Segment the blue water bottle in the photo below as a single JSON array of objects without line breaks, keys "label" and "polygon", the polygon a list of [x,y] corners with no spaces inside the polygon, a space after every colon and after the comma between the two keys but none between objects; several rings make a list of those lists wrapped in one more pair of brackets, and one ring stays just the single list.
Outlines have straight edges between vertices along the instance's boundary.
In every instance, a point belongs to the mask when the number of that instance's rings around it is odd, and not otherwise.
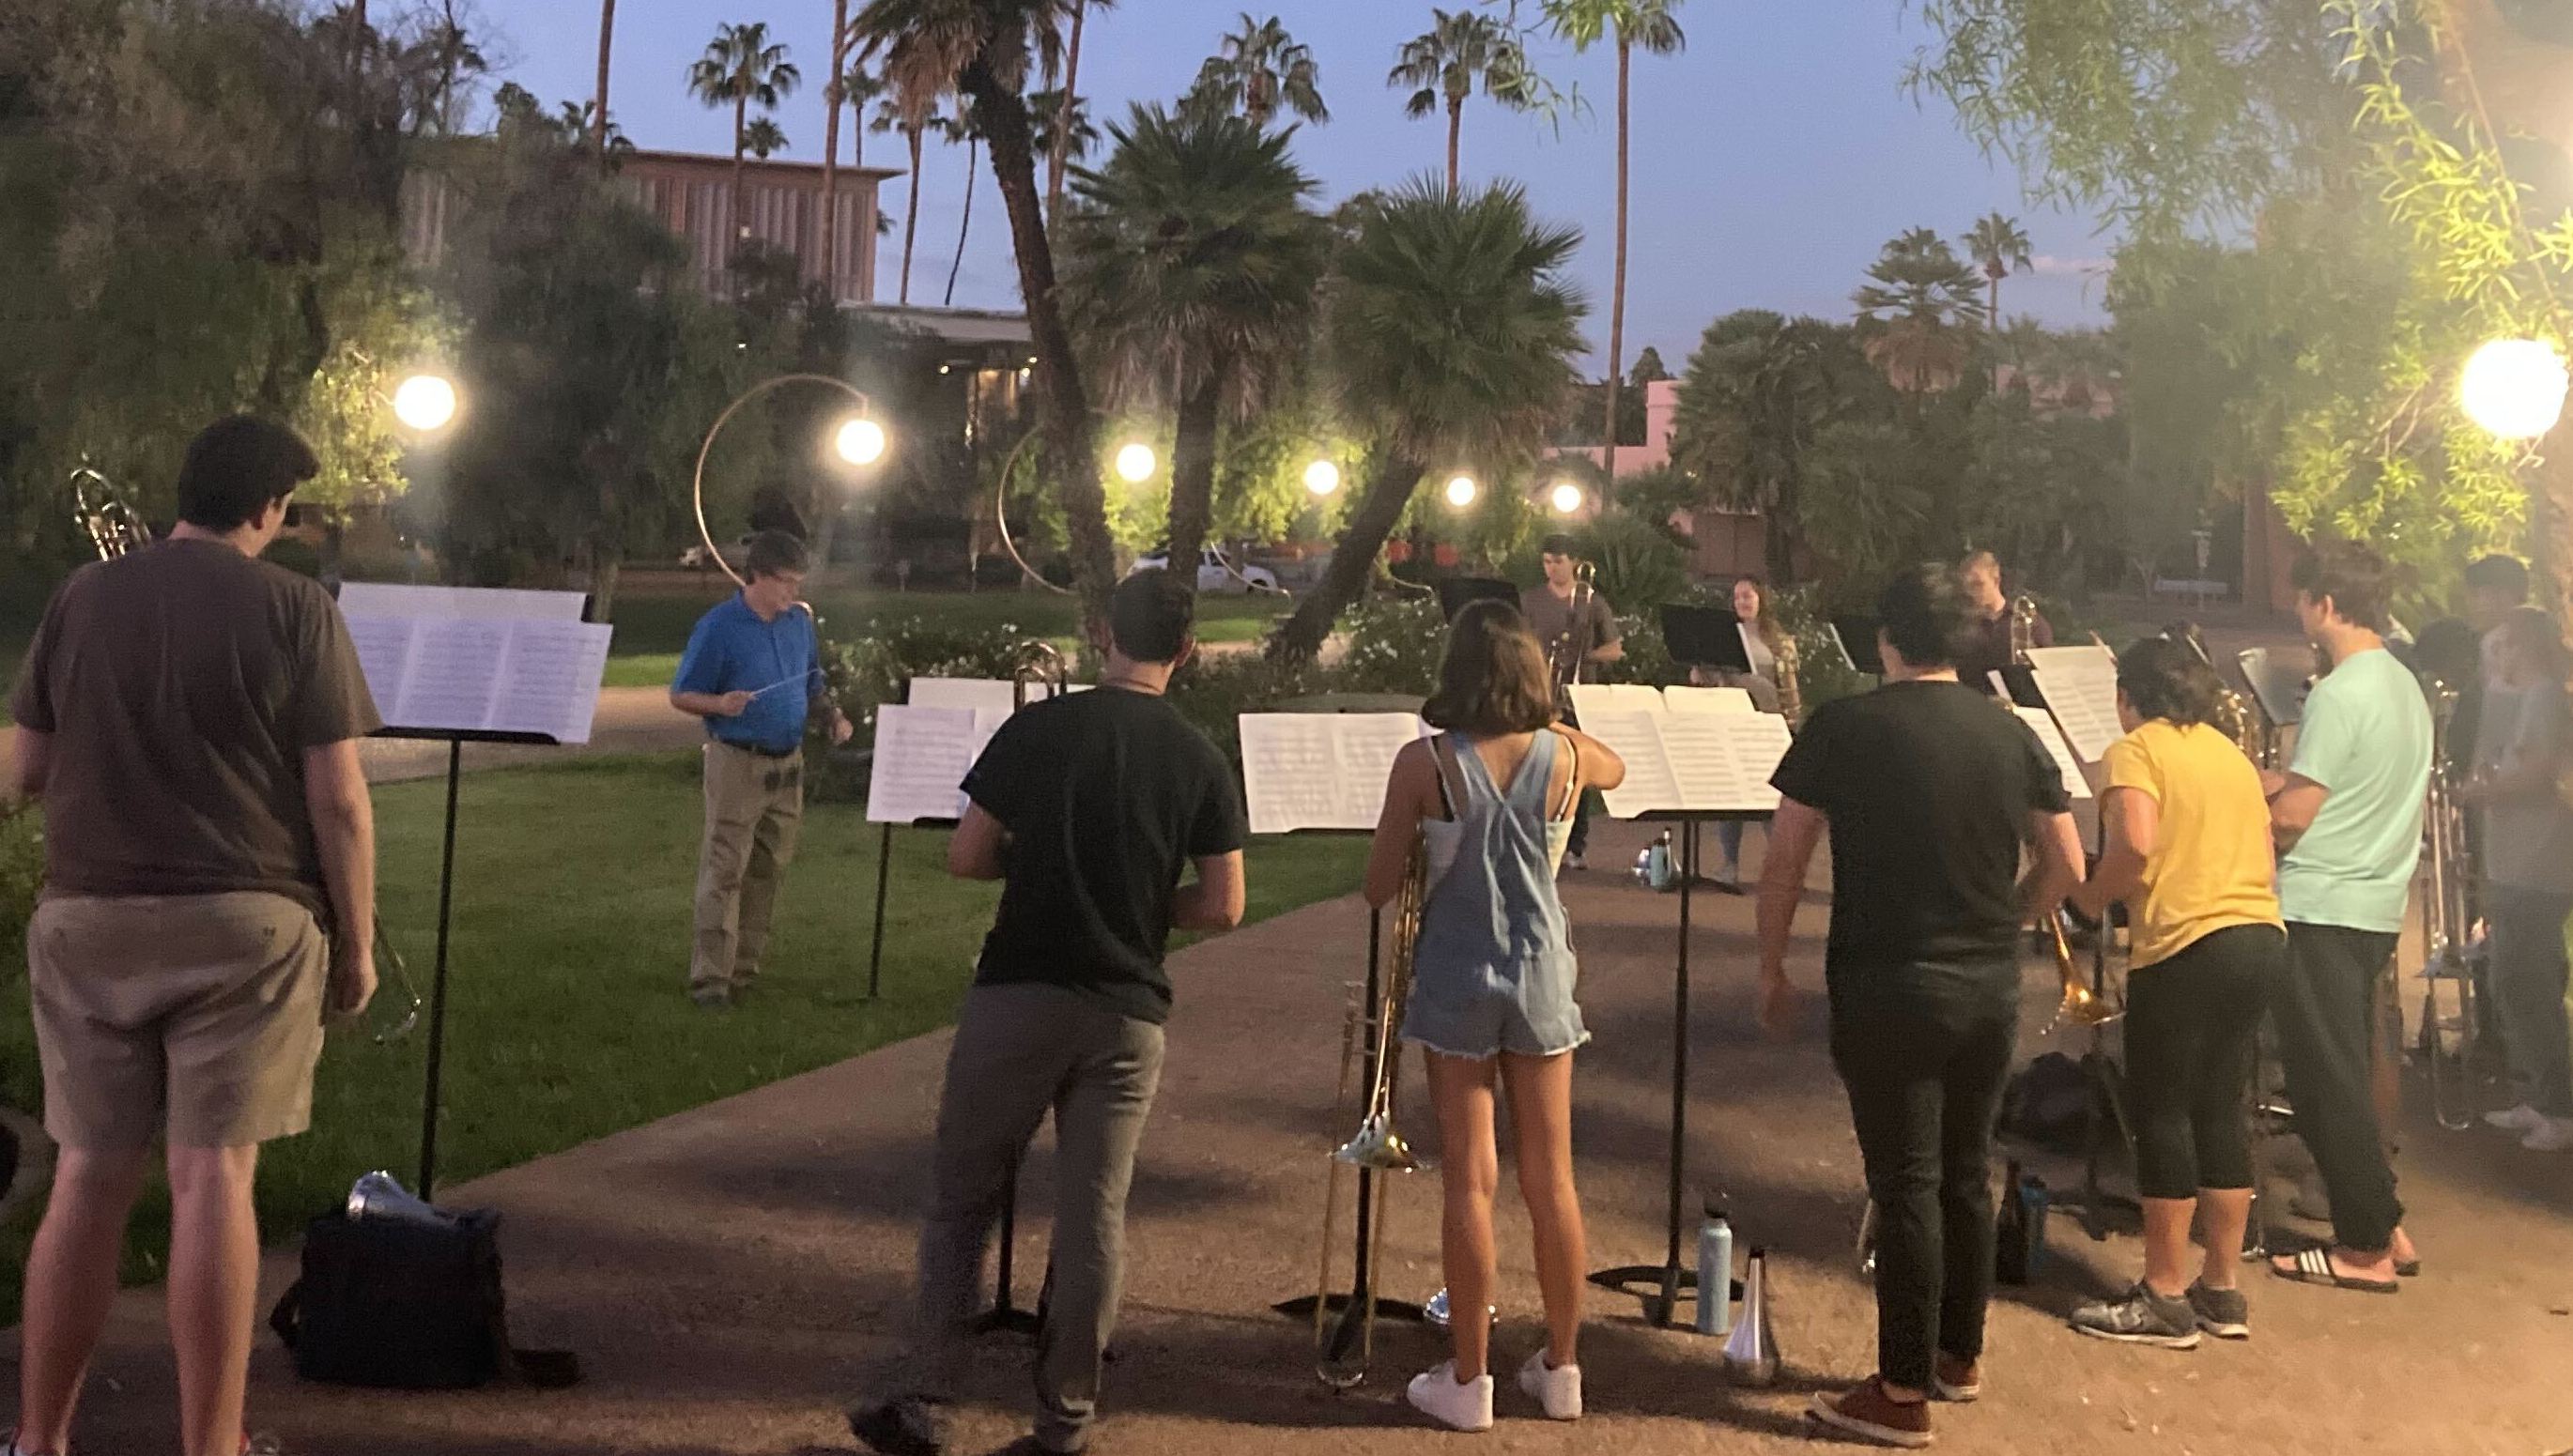
[{"label": "blue water bottle", "polygon": [[1723,1212],[1711,1202],[1706,1207],[1698,1239],[1696,1329],[1702,1335],[1725,1335],[1731,1330],[1732,1232]]}]

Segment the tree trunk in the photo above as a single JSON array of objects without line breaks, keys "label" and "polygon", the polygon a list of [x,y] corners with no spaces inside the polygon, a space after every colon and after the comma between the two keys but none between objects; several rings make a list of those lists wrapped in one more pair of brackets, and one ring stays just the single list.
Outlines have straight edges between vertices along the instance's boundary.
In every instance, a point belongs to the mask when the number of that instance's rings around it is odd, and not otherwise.
[{"label": "tree trunk", "polygon": [[1448,119],[1447,168],[1448,198],[1452,203],[1460,194],[1461,120],[1464,99],[1451,97],[1447,103]]},{"label": "tree trunk", "polygon": [[1619,407],[1622,384],[1622,351],[1628,276],[1631,47],[1621,31],[1618,48],[1619,74],[1616,107],[1616,200],[1614,276],[1611,307],[1611,326],[1606,392],[1606,427],[1601,507],[1603,515],[1616,490],[1619,435]]},{"label": "tree trunk", "polygon": [[1312,661],[1329,636],[1340,612],[1358,598],[1386,541],[1427,469],[1420,462],[1396,456],[1385,459],[1367,484],[1366,492],[1347,520],[1320,582],[1272,638],[1265,652],[1273,662],[1297,663]]},{"label": "tree trunk", "polygon": [[1074,108],[1078,99],[1078,83],[1088,0],[1076,0],[1069,43],[1062,97],[1062,114],[1058,118],[1050,157],[1047,197],[1047,216],[1050,220],[1058,213],[1067,175]]},{"label": "tree trunk", "polygon": [[613,32],[616,0],[601,0],[601,13],[592,135],[593,144],[603,163],[607,153],[608,112]]},{"label": "tree trunk", "polygon": [[745,96],[737,98],[733,177],[731,185],[729,223],[731,234],[726,246],[726,264],[739,255],[741,240],[747,231],[743,210],[746,166],[745,162],[746,100]]},{"label": "tree trunk", "polygon": [[916,128],[906,130],[911,166],[911,174],[899,295],[899,303],[909,305],[912,272],[922,185],[923,132]]},{"label": "tree trunk", "polygon": [[1999,347],[2000,336],[2000,302],[2002,277],[1996,273],[1990,279],[1990,327],[1995,348],[1994,380],[1994,391],[1997,398],[2002,388],[2000,373],[2002,365],[2002,353]]},{"label": "tree trunk", "polygon": [[595,560],[590,590],[592,600],[590,620],[597,622],[612,622],[621,571],[621,552],[602,551]]},{"label": "tree trunk", "polygon": [[830,78],[824,92],[827,110],[825,154],[821,198],[821,246],[823,279],[835,308],[841,300],[838,267],[838,149],[843,109],[846,68],[847,0],[834,0]]},{"label": "tree trunk", "polygon": [[1210,531],[1222,394],[1222,380],[1231,369],[1227,360],[1210,360],[1205,378],[1182,398],[1177,413],[1168,529],[1169,558],[1174,569],[1187,571],[1186,580],[1195,588],[1195,567]]},{"label": "tree trunk", "polygon": [[969,136],[969,155],[968,186],[965,198],[959,243],[945,291],[944,306],[952,308],[956,289],[970,234],[975,190],[980,168],[979,140]]},{"label": "tree trunk", "polygon": [[1081,366],[1063,313],[1036,175],[1031,121],[1021,94],[1000,82],[988,55],[976,57],[960,74],[960,86],[971,96],[992,152],[992,163],[1007,210],[1038,370],[1037,381],[1049,446],[1045,456],[1066,515],[1075,579],[1094,638],[1105,623],[1108,598],[1115,585],[1115,551],[1107,520],[1097,455],[1096,423]]},{"label": "tree trunk", "polygon": [[1764,559],[1772,590],[1791,584],[1795,578],[1794,546],[1786,518],[1787,512],[1775,499],[1777,492],[1772,490],[1773,502],[1763,514],[1764,528]]}]

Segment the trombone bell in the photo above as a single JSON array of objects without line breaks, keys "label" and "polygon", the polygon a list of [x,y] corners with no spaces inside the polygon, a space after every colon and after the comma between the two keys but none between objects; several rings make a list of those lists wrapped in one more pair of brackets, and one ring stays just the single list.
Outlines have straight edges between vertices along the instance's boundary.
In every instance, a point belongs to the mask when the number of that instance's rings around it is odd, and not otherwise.
[{"label": "trombone bell", "polygon": [[1389,1113],[1369,1115],[1349,1140],[1337,1148],[1332,1155],[1338,1162],[1381,1171],[1411,1172],[1421,1170],[1425,1165],[1393,1125]]},{"label": "trombone bell", "polygon": [[[2124,1014],[2098,994],[2082,974],[2065,932],[2061,911],[2048,917],[2052,945],[2063,989],[2063,996],[2050,1028],[2067,1023],[2084,1028],[2096,1028],[2117,1020]],[[2108,933],[2105,922],[2101,933]]]}]

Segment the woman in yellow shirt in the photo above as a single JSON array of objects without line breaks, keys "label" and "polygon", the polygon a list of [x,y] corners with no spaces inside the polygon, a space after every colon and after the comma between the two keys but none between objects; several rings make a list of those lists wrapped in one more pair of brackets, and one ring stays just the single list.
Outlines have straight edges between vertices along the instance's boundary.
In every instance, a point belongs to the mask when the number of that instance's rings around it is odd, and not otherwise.
[{"label": "woman in yellow shirt", "polygon": [[[2186,645],[2156,637],[2132,645],[2118,660],[2119,710],[2128,734],[2109,749],[2103,798],[2104,854],[2073,902],[2094,917],[2118,900],[2129,903],[2134,951],[2125,1036],[2127,1079],[2145,1222],[2146,1263],[2144,1276],[2127,1296],[2079,1308],[2071,1322],[2086,1335],[2172,1348],[2194,1347],[2202,1330],[2233,1339],[2248,1337],[2247,1306],[2235,1283],[2253,1183],[2243,1105],[2259,1017],[2285,954],[2268,811],[2256,769],[2215,726],[2222,683]],[[2189,1228],[2202,1203],[2206,1238],[2195,1281],[2190,1280]]]}]

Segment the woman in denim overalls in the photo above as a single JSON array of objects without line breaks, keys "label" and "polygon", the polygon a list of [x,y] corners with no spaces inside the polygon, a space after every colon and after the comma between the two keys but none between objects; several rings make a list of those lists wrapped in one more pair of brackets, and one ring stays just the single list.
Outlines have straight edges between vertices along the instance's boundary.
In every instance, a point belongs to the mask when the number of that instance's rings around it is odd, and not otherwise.
[{"label": "woman in denim overalls", "polygon": [[[1468,1313],[1485,1309],[1496,1277],[1491,1212],[1499,1174],[1493,1121],[1496,1084],[1510,1098],[1521,1191],[1529,1208],[1550,1339],[1519,1371],[1518,1384],[1553,1419],[1575,1419],[1581,1408],[1576,1346],[1584,1263],[1584,1234],[1572,1170],[1569,1126],[1571,1053],[1588,1038],[1573,997],[1576,969],[1554,880],[1581,791],[1615,789],[1625,777],[1623,763],[1599,742],[1554,722],[1553,694],[1543,652],[1513,605],[1486,601],[1469,607],[1456,619],[1425,718],[1443,734],[1403,748],[1393,767],[1367,871],[1365,896],[1379,908],[1396,898],[1417,844],[1426,850],[1427,881],[1402,1040],[1423,1047],[1440,1127],[1443,1190],[1442,1249],[1450,1306]],[[1411,1403],[1451,1427],[1480,1431],[1493,1420],[1487,1320],[1461,1315],[1450,1320],[1454,1358],[1410,1382]]]}]

